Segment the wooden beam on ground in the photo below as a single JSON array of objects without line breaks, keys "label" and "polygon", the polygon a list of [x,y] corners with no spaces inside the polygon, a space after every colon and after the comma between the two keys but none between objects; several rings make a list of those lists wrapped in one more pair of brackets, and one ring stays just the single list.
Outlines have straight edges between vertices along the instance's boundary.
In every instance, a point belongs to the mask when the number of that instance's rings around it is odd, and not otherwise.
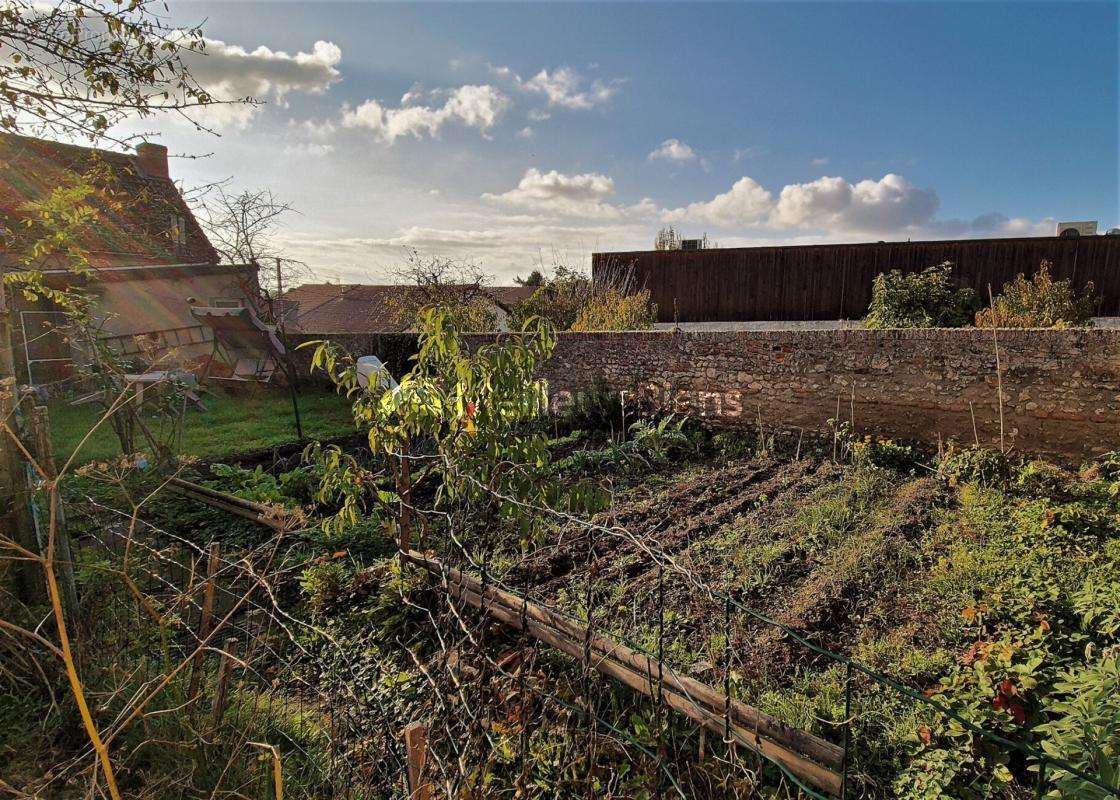
[{"label": "wooden beam on ground", "polygon": [[298,518],[290,514],[278,513],[278,509],[264,504],[248,500],[175,477],[168,479],[168,488],[173,492],[213,507],[242,517],[283,532],[295,529],[299,524]]},{"label": "wooden beam on ground", "polygon": [[[834,796],[841,794],[843,749],[814,735],[791,727],[740,701],[730,699],[712,687],[678,673],[669,666],[637,652],[606,636],[594,635],[589,638],[593,656],[591,667],[642,694],[656,699],[659,693],[651,676],[662,675],[660,695],[666,705],[707,729],[720,735],[729,734],[733,740],[783,767],[793,775]],[[579,660],[583,659],[587,628],[575,620],[490,586],[482,586],[481,582],[432,558],[413,551],[402,555],[404,560],[442,577],[449,594],[512,628],[525,631],[539,640]]]}]

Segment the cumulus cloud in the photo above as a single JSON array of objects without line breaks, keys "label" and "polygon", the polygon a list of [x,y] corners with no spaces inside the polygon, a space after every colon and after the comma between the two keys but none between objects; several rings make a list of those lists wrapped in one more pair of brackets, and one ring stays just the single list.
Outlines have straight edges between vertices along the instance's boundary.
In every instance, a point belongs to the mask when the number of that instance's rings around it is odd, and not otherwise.
[{"label": "cumulus cloud", "polygon": [[520,75],[507,66],[491,66],[490,70],[495,75],[512,82],[523,92],[545,95],[550,106],[559,107],[576,110],[587,110],[607,102],[614,96],[625,81],[619,78],[604,80],[596,78],[590,80],[572,68],[563,66],[551,70],[543,69],[528,79],[523,80]]},{"label": "cumulus cloud", "polygon": [[[252,50],[215,39],[206,39],[204,51],[183,53],[183,61],[197,82],[218,100],[233,101],[249,98],[283,104],[290,93],[322,94],[341,78],[337,67],[342,57],[341,49],[331,41],[316,41],[309,52],[289,53],[262,45]],[[222,127],[244,128],[260,108],[252,104],[232,103],[209,106],[192,113],[204,124]]]},{"label": "cumulus cloud", "polygon": [[792,184],[784,186],[771,216],[772,225],[781,228],[819,228],[875,234],[896,231],[903,231],[929,224],[937,210],[940,202],[935,191],[916,187],[900,175],[889,173],[879,180],[864,180],[852,184],[839,177],[823,177],[808,183]]},{"label": "cumulus cloud", "polygon": [[743,176],[727,192],[717,195],[709,201],[695,202],[685,207],[664,212],[663,217],[666,221],[690,221],[729,227],[758,224],[773,208],[773,198],[771,193],[750,177]]},{"label": "cumulus cloud", "polygon": [[[405,105],[394,108],[384,106],[376,100],[370,99],[356,107],[343,109],[342,123],[344,127],[370,130],[378,140],[390,144],[402,136],[421,138],[425,136],[436,137],[444,125],[453,122],[485,132],[491,128],[509,105],[508,97],[491,85],[464,85],[450,92],[442,106],[420,105]],[[417,98],[419,94],[411,91],[404,99]]]},{"label": "cumulus cloud", "polygon": [[663,160],[675,162],[684,162],[696,159],[697,155],[691,146],[675,138],[665,140],[647,156],[649,160]]},{"label": "cumulus cloud", "polygon": [[599,173],[564,174],[556,170],[543,172],[536,168],[530,168],[524,173],[516,188],[500,194],[482,194],[482,199],[511,207],[573,215],[597,217],[617,217],[622,212],[604,201],[614,193],[614,181],[609,177]]}]

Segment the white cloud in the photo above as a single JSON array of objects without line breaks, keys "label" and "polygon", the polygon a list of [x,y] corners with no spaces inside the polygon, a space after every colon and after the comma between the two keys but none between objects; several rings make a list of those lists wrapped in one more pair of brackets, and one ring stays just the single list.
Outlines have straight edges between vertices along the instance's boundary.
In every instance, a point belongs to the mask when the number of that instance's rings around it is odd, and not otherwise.
[{"label": "white cloud", "polygon": [[553,170],[546,173],[534,168],[526,170],[517,187],[501,194],[482,194],[483,199],[516,208],[551,212],[575,216],[604,217],[617,217],[622,213],[604,200],[614,193],[614,181],[609,177],[599,173],[585,173],[569,175]]},{"label": "white cloud", "polygon": [[551,118],[551,114],[547,111],[542,109],[531,109],[527,115],[530,120],[536,122],[546,121]]},{"label": "white cloud", "polygon": [[[485,132],[491,128],[509,105],[509,100],[502,92],[489,85],[463,85],[452,91],[442,106],[408,105],[388,109],[372,98],[354,108],[344,108],[342,122],[343,127],[371,130],[378,140],[390,144],[402,136],[421,138],[426,135],[436,137],[444,125],[454,122]],[[411,92],[406,97],[416,95]]]},{"label": "white cloud", "polygon": [[692,161],[698,156],[691,146],[675,138],[665,140],[647,156],[649,160],[664,160],[678,162]]},{"label": "white cloud", "polygon": [[285,144],[283,152],[288,155],[297,156],[301,156],[322,157],[328,155],[334,151],[334,145],[328,143],[306,142],[293,141]]},{"label": "white cloud", "polygon": [[550,106],[579,110],[586,110],[608,102],[617,92],[625,80],[616,78],[605,81],[597,78],[589,80],[571,67],[559,67],[552,70],[542,69],[527,80],[523,80],[517,73],[507,66],[491,66],[490,71],[498,77],[511,81],[523,92],[542,94],[546,97]]},{"label": "white cloud", "polygon": [[526,126],[519,130],[515,135],[519,138],[525,139],[529,139],[534,137],[535,133],[534,129],[530,126]]},{"label": "white cloud", "polygon": [[918,189],[900,175],[889,173],[879,180],[865,180],[852,184],[839,177],[823,177],[809,183],[791,184],[783,188],[769,220],[778,228],[810,228],[869,233],[900,232],[929,224],[939,205],[938,195],[931,189]]},{"label": "white cloud", "polygon": [[810,160],[810,164],[813,166],[824,166],[828,164],[830,160],[828,157],[816,157]]},{"label": "white cloud", "polygon": [[768,214],[774,205],[771,193],[751,178],[744,176],[735,183],[729,191],[718,195],[709,201],[695,202],[685,207],[667,211],[662,216],[667,221],[683,221],[698,222],[730,227],[756,224]]},{"label": "white cloud", "polygon": [[[216,99],[226,101],[242,100],[247,98],[284,104],[288,94],[296,92],[320,95],[341,78],[337,68],[342,56],[341,50],[335,43],[320,40],[314,43],[310,53],[301,51],[294,55],[262,45],[250,51],[243,47],[214,39],[206,39],[203,52],[183,52],[183,60],[194,79]],[[203,125],[244,129],[258,111],[260,106],[241,103],[211,105],[191,114]]]}]

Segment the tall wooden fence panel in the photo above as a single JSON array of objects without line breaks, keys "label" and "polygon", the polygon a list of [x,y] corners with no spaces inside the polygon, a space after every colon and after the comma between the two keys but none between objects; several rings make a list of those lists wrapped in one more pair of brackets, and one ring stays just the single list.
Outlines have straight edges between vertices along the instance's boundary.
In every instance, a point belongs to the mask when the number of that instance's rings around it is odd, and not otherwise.
[{"label": "tall wooden fence panel", "polygon": [[1078,289],[1091,281],[1102,298],[1101,315],[1120,316],[1120,236],[1098,236],[1069,239],[1054,237],[712,249],[696,251],[642,251],[593,254],[593,271],[598,277],[612,270],[633,269],[634,284],[650,289],[661,321],[810,320],[853,319],[864,316],[870,302],[872,282],[878,274],[895,268],[911,272],[946,261],[953,262],[959,284],[972,287],[985,299],[990,285],[995,293],[1019,273],[1033,273],[1044,259],[1050,261],[1054,278],[1069,278]]}]

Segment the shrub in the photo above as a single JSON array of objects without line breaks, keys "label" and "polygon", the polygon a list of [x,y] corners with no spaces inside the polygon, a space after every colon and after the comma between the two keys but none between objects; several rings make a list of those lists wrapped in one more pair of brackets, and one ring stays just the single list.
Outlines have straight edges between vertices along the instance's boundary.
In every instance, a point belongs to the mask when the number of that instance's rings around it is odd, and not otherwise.
[{"label": "shrub", "polygon": [[307,596],[309,604],[313,610],[321,612],[329,609],[341,598],[350,580],[349,570],[345,564],[335,560],[327,560],[307,568],[300,576],[300,585]]},{"label": "shrub", "polygon": [[652,327],[656,319],[656,306],[650,302],[650,293],[648,289],[633,293],[626,293],[616,288],[608,288],[592,296],[580,310],[571,327],[572,331],[646,330]]},{"label": "shrub", "polygon": [[977,298],[972,288],[957,288],[952,279],[952,262],[945,263],[928,267],[918,273],[905,273],[898,269],[878,275],[873,282],[872,299],[864,325],[869,328],[906,328],[961,327],[969,325],[977,306]]},{"label": "shrub", "polygon": [[575,322],[581,309],[591,296],[593,289],[590,279],[579,271],[562,266],[558,266],[553,276],[544,278],[532,295],[513,309],[510,316],[510,328],[516,330],[521,329],[527,320],[534,316],[544,318],[557,330],[569,330]]},{"label": "shrub", "polygon": [[957,451],[950,447],[939,467],[939,474],[952,485],[968,482],[972,482],[991,487],[1001,487],[1006,485],[1011,475],[1011,465],[1007,456],[996,450],[979,447],[970,447]]},{"label": "shrub", "polygon": [[[1116,689],[1120,682],[1120,656],[1114,651],[1084,667],[1070,667],[1054,685],[1054,696],[1048,709],[1053,719],[1037,729],[1044,737],[1041,746],[1048,754],[1065,760],[1089,774],[1097,774],[1108,786],[1120,788],[1120,703]],[[1052,779],[1058,797],[1105,798],[1112,795],[1061,768],[1052,768]]]},{"label": "shrub", "polygon": [[1021,468],[1015,482],[1015,488],[1031,496],[1039,497],[1062,498],[1068,494],[1068,488],[1072,477],[1059,467],[1048,462],[1040,460],[1030,462]]},{"label": "shrub", "polygon": [[852,447],[853,457],[857,464],[869,465],[901,472],[908,472],[914,469],[917,462],[917,456],[912,445],[900,444],[889,439],[875,439],[869,436],[862,441],[855,442]]},{"label": "shrub", "polygon": [[1069,280],[1054,280],[1050,274],[1051,262],[1043,261],[1034,276],[1028,280],[1021,272],[1015,279],[1004,286],[1000,294],[994,298],[992,306],[976,312],[975,325],[982,327],[1027,328],[1060,328],[1089,325],[1100,304],[1100,300],[1092,283],[1088,283],[1080,296],[1075,292]]}]

